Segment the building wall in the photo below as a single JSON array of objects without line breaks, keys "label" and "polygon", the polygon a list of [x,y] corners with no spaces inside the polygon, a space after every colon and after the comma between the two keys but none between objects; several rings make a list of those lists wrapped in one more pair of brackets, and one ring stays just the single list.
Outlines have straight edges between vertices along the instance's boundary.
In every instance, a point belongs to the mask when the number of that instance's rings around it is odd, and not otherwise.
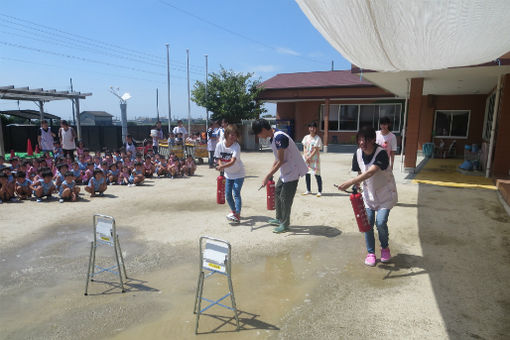
[{"label": "building wall", "polygon": [[420,115],[420,125],[418,141],[418,149],[422,149],[424,143],[434,142],[437,147],[442,139],[433,137],[435,110],[470,110],[470,118],[468,135],[467,139],[451,138],[452,139],[443,139],[447,147],[455,139],[457,156],[462,156],[465,145],[477,144],[481,146],[482,140],[482,135],[487,95],[457,95],[443,96],[430,95],[422,97],[422,103]]}]

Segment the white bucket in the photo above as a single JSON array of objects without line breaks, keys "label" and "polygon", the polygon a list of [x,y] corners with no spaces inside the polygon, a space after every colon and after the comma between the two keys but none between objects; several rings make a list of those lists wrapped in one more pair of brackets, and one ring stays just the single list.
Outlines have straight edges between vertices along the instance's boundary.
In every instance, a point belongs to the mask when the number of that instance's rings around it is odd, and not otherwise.
[{"label": "white bucket", "polygon": [[157,137],[158,135],[158,130],[154,129],[151,129],[150,132],[150,136],[153,137]]}]

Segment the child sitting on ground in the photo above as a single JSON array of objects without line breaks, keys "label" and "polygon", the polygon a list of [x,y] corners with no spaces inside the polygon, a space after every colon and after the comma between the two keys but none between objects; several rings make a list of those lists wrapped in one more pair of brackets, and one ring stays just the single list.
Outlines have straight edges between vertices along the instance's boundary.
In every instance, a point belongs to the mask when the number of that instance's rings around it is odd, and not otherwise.
[{"label": "child sitting on ground", "polygon": [[21,200],[24,200],[30,198],[32,194],[31,185],[32,185],[32,181],[26,178],[26,173],[23,171],[18,171],[16,175],[16,178],[15,191],[18,196]]},{"label": "child sitting on ground", "polygon": [[87,185],[92,177],[93,177],[94,171],[94,163],[90,162],[87,163],[87,168],[84,173],[82,177],[82,184],[83,184]]},{"label": "child sitting on ground", "polygon": [[76,184],[73,173],[74,172],[68,171],[63,175],[65,176],[65,180],[63,181],[59,191],[60,197],[59,202],[62,203],[66,200],[76,201],[78,197],[80,190],[80,189]]},{"label": "child sitting on ground", "polygon": [[0,172],[0,203],[11,200],[14,196],[14,188],[9,184],[8,177],[9,177],[7,173],[5,172]]},{"label": "child sitting on ground", "polygon": [[53,179],[56,187],[59,191],[61,183],[65,180],[65,178],[64,174],[68,171],[68,167],[67,164],[63,163],[60,164],[56,166],[58,170],[55,175]]},{"label": "child sitting on ground", "polygon": [[193,176],[196,170],[196,164],[191,155],[188,155],[186,159],[185,164],[187,171],[187,175],[189,176]]},{"label": "child sitting on ground", "polygon": [[144,164],[144,174],[146,178],[150,178],[152,177],[155,170],[155,168],[151,161],[151,157],[150,156],[146,156]]},{"label": "child sitting on ground", "polygon": [[119,175],[119,184],[124,185],[128,185],[130,176],[129,169],[127,166],[122,166],[122,170]]},{"label": "child sitting on ground", "polygon": [[177,158],[175,154],[173,153],[171,153],[168,161],[168,165],[167,170],[168,168],[168,173],[170,174],[171,178],[173,178],[178,174],[179,170],[179,163]]},{"label": "child sitting on ground", "polygon": [[82,172],[80,169],[78,162],[73,162],[71,166],[72,166],[72,168],[71,172],[72,172],[75,179],[76,184],[81,184],[82,182]]},{"label": "child sitting on ground", "polygon": [[143,165],[141,162],[137,162],[136,164],[135,162],[135,169],[133,170],[129,179],[129,186],[133,186],[142,184],[145,178],[144,179],[143,170]]},{"label": "child sitting on ground", "polygon": [[99,196],[103,196],[104,192],[107,188],[107,186],[104,174],[102,170],[100,169],[95,169],[93,175],[93,176],[90,180],[88,186],[85,187],[85,189],[90,195],[90,197],[95,197],[98,192]]},{"label": "child sitting on ground", "polygon": [[56,188],[52,180],[52,172],[48,169],[42,170],[42,179],[40,179],[36,182],[33,183],[31,187],[33,191],[33,193],[36,197],[36,201],[40,203],[45,195],[49,201],[52,195],[56,190]]},{"label": "child sitting on ground", "polygon": [[164,156],[160,156],[159,158],[159,162],[157,164],[156,168],[156,172],[158,176],[164,176],[168,174],[168,163],[165,157]]},{"label": "child sitting on ground", "polygon": [[1,170],[6,167],[4,163],[5,161],[5,160],[4,156],[0,155],[0,170]]},{"label": "child sitting on ground", "polygon": [[117,165],[116,163],[112,163],[114,164],[110,165],[108,173],[108,182],[110,185],[114,185],[118,184],[119,177],[120,171],[117,167]]},{"label": "child sitting on ground", "polygon": [[53,156],[55,159],[59,158],[63,156],[63,152],[62,148],[59,143],[60,142],[54,142],[53,152]]}]

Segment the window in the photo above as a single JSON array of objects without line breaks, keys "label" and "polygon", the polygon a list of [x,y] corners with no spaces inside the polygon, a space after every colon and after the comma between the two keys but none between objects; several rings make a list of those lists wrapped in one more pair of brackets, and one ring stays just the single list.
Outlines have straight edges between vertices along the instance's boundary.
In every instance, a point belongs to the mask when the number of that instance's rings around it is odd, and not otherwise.
[{"label": "window", "polygon": [[358,123],[358,105],[340,105],[340,126],[339,130],[348,131],[357,131]]},{"label": "window", "polygon": [[469,125],[470,111],[446,111],[442,110],[440,111],[436,111],[434,129],[435,137],[448,137],[463,138],[467,138],[468,134]]},{"label": "window", "polygon": [[[334,104],[330,105],[329,120],[329,131],[358,131],[358,129],[366,125],[372,126],[374,129],[379,130],[379,121],[381,117],[389,117],[392,123],[392,132],[400,132],[401,103],[393,104],[389,104]],[[321,130],[324,130],[324,126],[323,115],[324,105],[321,105],[320,111],[321,123]]]}]

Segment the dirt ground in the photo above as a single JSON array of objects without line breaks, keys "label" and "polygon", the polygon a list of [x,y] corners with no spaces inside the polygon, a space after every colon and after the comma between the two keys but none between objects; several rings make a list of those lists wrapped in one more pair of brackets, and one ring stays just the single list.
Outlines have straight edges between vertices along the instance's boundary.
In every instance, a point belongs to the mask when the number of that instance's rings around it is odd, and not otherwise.
[{"label": "dirt ground", "polygon": [[[510,220],[493,190],[449,188],[413,183],[396,169],[400,203],[392,210],[389,218],[390,246],[394,257],[391,263],[369,268],[363,264],[365,250],[363,237],[357,230],[348,196],[332,186],[350,177],[351,154],[325,154],[321,155],[324,195],[320,197],[299,195],[304,191],[304,178],[300,182],[294,203],[290,232],[276,235],[265,221],[275,213],[266,210],[264,190],[256,191],[273,160],[272,153],[243,153],[247,176],[242,192],[243,206],[241,225],[230,225],[225,219],[228,209],[215,203],[216,171],[200,166],[195,177],[184,179],[148,179],[144,186],[134,188],[110,186],[105,197],[90,198],[86,195],[77,203],[42,202],[3,203],[0,207],[0,339],[89,339],[93,338],[136,339],[195,339],[193,306],[198,274],[198,239],[203,234],[231,241],[233,251],[233,284],[240,315],[241,330],[236,333],[231,311],[213,306],[200,320],[199,338],[269,339],[356,339],[373,337],[403,339],[505,339],[510,332]],[[106,273],[89,285],[89,296],[83,296],[92,230],[93,213],[112,215],[116,220],[128,275],[127,292],[121,294],[114,274]],[[223,277],[206,280],[204,296],[211,298],[223,296],[228,288]],[[113,259],[111,248],[98,249],[98,264],[105,264]]]}]

